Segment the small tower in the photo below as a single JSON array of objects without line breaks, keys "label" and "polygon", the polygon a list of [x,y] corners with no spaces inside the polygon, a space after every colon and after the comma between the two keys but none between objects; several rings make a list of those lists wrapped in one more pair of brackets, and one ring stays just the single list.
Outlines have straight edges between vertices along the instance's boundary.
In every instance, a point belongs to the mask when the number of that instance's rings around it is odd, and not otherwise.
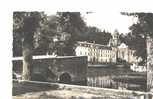
[{"label": "small tower", "polygon": [[116,47],[119,45],[119,33],[117,29],[116,29],[112,35],[112,37],[109,42],[109,46]]},{"label": "small tower", "polygon": [[119,33],[117,29],[116,29],[112,35],[112,37],[109,42],[109,47],[110,45],[115,53],[116,53],[115,58],[116,56],[116,63],[118,58],[118,53],[119,39]]}]

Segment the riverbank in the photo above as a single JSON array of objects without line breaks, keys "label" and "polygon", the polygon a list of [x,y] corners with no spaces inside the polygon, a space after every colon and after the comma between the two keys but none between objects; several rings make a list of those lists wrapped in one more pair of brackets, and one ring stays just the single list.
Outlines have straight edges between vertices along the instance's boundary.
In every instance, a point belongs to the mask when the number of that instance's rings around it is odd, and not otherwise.
[{"label": "riverbank", "polygon": [[17,82],[19,81],[15,80],[13,82],[13,99],[127,99],[137,97],[137,98],[141,97],[143,99],[142,97],[146,97],[144,92],[133,91],[123,90],[119,90],[103,88],[92,87],[84,86],[71,85],[55,83],[42,82],[32,81],[23,81]]}]

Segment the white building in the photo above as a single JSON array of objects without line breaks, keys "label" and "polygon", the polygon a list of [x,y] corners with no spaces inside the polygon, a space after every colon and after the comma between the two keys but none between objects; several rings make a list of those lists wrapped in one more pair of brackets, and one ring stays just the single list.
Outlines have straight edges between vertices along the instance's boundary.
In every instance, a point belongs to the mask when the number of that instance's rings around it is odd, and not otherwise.
[{"label": "white building", "polygon": [[85,42],[77,42],[76,49],[75,48],[76,56],[88,56],[88,62],[95,63],[115,63],[117,62],[117,58],[122,59],[120,60],[124,60],[129,63],[137,63],[137,57],[134,55],[135,51],[136,50],[133,50],[129,49],[127,45],[123,43],[119,44],[121,45],[117,47],[113,47],[105,45],[98,44]]},{"label": "white building", "polygon": [[136,57],[134,54],[136,51],[137,50],[133,50],[128,47],[125,43],[121,43],[119,40],[119,34],[117,30],[114,30],[116,31],[112,34],[112,38],[110,40],[108,45],[104,45],[92,43],[84,42],[77,42],[76,49],[75,48],[76,56],[88,56],[88,62],[101,63],[116,63],[118,58],[119,59],[120,59],[125,61],[129,63],[138,63],[137,55]]},{"label": "white building", "polygon": [[118,45],[118,58],[119,58],[126,61],[126,62],[131,63],[136,63],[137,61],[137,57],[134,55],[135,51],[135,50],[130,49],[125,43],[121,43],[119,47]]},{"label": "white building", "polygon": [[75,48],[76,56],[88,56],[88,62],[101,63],[116,63],[116,50],[113,48],[109,46],[99,44],[84,42],[78,42],[77,45],[76,50]]}]

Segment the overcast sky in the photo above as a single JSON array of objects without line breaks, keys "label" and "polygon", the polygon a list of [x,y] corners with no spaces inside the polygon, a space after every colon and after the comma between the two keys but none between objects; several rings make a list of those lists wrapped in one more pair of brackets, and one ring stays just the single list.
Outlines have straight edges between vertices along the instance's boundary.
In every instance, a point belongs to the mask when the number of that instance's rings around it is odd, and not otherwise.
[{"label": "overcast sky", "polygon": [[[87,24],[89,26],[95,26],[102,30],[104,30],[105,28],[105,30],[110,32],[113,33],[116,28],[120,33],[124,33],[124,34],[129,32],[129,28],[128,30],[129,26],[131,26],[135,21],[136,23],[137,19],[131,16],[125,16],[120,14],[120,12],[95,12],[89,13],[87,14],[86,12],[82,12],[81,14],[84,20]],[[44,12],[49,15],[56,14],[56,12]]]},{"label": "overcast sky", "polygon": [[83,16],[85,20],[87,23],[87,25],[96,26],[101,29],[103,30],[104,29],[111,32],[114,32],[115,28],[116,29],[121,33],[125,33],[129,32],[129,31],[128,27],[132,25],[133,23],[137,21],[136,18],[122,15],[121,16],[120,12],[105,13],[101,13],[95,12],[96,13],[87,14],[83,13]]}]

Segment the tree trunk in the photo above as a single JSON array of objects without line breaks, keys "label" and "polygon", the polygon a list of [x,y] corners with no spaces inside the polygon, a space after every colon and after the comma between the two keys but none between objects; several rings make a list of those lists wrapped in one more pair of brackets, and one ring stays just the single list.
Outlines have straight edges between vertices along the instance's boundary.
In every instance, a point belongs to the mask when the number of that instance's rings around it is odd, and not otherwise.
[{"label": "tree trunk", "polygon": [[24,37],[22,44],[22,48],[23,62],[23,67],[22,76],[22,80],[31,80],[32,72],[32,58],[33,46],[33,42],[29,39],[26,38],[28,37]]},{"label": "tree trunk", "polygon": [[147,91],[149,92],[153,92],[153,39],[148,37],[147,40]]}]

